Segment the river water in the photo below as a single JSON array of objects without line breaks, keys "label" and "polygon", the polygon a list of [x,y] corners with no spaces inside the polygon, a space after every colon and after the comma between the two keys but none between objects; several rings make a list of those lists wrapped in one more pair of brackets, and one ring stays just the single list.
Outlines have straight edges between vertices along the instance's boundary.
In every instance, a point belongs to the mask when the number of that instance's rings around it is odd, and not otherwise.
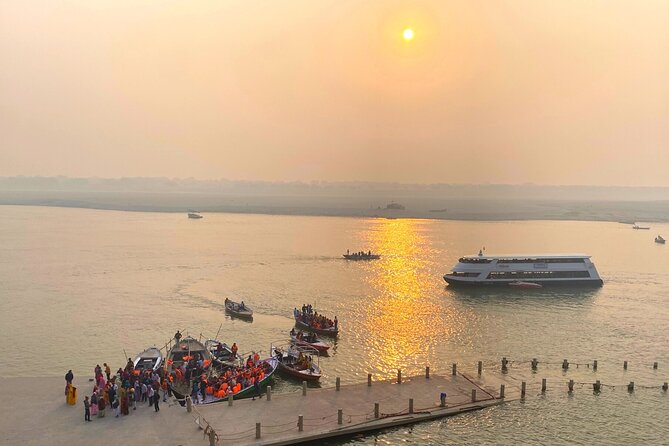
[{"label": "river water", "polygon": [[[628,225],[604,222],[540,221],[488,222],[216,214],[206,214],[202,220],[188,220],[184,214],[139,213],[62,208],[0,206],[0,325],[7,350],[0,364],[0,376],[60,376],[71,367],[77,375],[91,374],[95,364],[106,362],[116,368],[149,345],[163,345],[178,328],[194,336],[213,337],[220,328],[219,339],[240,344],[240,351],[268,350],[271,342],[286,342],[293,308],[311,302],[320,313],[339,316],[341,334],[329,357],[321,358],[322,386],[332,386],[337,375],[345,381],[363,381],[369,371],[378,377],[392,377],[400,367],[405,375],[421,372],[428,363],[434,373],[448,373],[451,362],[474,373],[480,359],[491,374],[503,355],[513,361],[509,375],[529,382],[531,398],[479,412],[346,440],[354,444],[623,444],[628,443],[669,444],[669,397],[658,388],[669,378],[669,247],[653,243],[656,233],[669,235],[668,224],[653,224],[651,231],[635,231]],[[606,285],[596,290],[449,290],[441,277],[463,254],[474,254],[484,245],[488,253],[583,252],[591,255]],[[223,302],[226,297],[247,302],[257,314],[251,323],[225,317]],[[346,249],[379,251],[383,258],[372,262],[347,262],[340,257]],[[565,381],[590,382],[598,379],[609,386],[598,396],[585,384],[568,396]],[[535,387],[542,377],[549,379],[549,393],[536,396]],[[277,391],[293,391],[298,384],[276,378]],[[532,374],[527,363],[534,356],[540,360],[540,371]],[[564,358],[577,365],[564,373],[558,365]],[[631,394],[622,386],[631,380],[641,387]],[[598,359],[598,372],[585,365]]]}]

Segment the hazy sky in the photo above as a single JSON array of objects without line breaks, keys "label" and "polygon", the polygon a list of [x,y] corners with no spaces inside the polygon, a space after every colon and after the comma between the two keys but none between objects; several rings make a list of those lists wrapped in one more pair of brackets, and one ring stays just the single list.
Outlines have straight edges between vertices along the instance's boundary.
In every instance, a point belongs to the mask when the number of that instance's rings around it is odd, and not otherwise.
[{"label": "hazy sky", "polygon": [[[669,1],[505,0],[366,1],[80,0],[0,0],[0,175],[147,176],[281,180],[355,180],[457,183],[513,183],[669,186]],[[415,39],[407,43],[401,37],[406,26],[414,29]]]}]

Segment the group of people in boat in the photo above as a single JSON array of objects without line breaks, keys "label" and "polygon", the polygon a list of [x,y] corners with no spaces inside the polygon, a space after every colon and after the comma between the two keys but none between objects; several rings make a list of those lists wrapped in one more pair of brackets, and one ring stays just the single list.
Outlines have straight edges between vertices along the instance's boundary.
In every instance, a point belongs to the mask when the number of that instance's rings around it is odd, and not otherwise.
[{"label": "group of people in boat", "polygon": [[280,362],[285,364],[297,370],[305,370],[313,368],[313,357],[310,355],[305,355],[301,350],[296,358],[294,355],[288,354],[288,361],[284,356],[284,351],[279,348],[275,348],[275,353],[276,359]]},{"label": "group of people in boat", "polygon": [[373,255],[372,254],[371,250],[367,251],[368,252],[362,251],[355,252],[351,254],[349,249],[347,249],[346,254],[346,256],[363,257],[370,257]]},{"label": "group of people in boat", "polygon": [[233,310],[238,311],[243,311],[247,309],[247,307],[245,305],[244,301],[242,301],[238,304],[234,302],[227,298],[226,297],[225,302],[226,306],[227,304],[231,303]]},{"label": "group of people in boat", "polygon": [[[136,369],[131,358],[127,359],[126,367],[118,369],[116,373],[112,375],[111,369],[107,362],[103,364],[104,368],[97,364],[94,369],[94,386],[91,396],[86,395],[83,402],[85,411],[85,421],[92,421],[90,417],[104,418],[108,409],[117,417],[128,415],[137,408],[138,404],[147,403],[149,407],[153,406],[156,413],[160,410],[159,405],[162,392],[162,400],[167,402],[167,397],[171,395],[171,382],[162,369],[157,371]],[[71,369],[66,376],[66,397],[69,389],[68,403],[72,404],[72,383],[73,375]]]},{"label": "group of people in boat", "polygon": [[331,320],[323,315],[319,315],[313,308],[311,304],[304,304],[302,307],[302,311],[298,313],[296,308],[294,311],[297,315],[298,320],[311,327],[317,329],[329,329],[333,328],[337,331],[338,324],[338,320],[336,316]]},{"label": "group of people in boat", "polygon": [[206,402],[208,396],[218,399],[222,399],[240,392],[251,387],[255,389],[253,395],[254,400],[256,396],[261,398],[261,392],[260,383],[271,370],[271,366],[265,362],[261,361],[259,354],[255,352],[249,356],[243,365],[235,367],[228,367],[223,370],[216,376],[208,376],[204,373],[197,378],[193,379],[192,383],[191,398],[194,403],[202,403]]},{"label": "group of people in boat", "polygon": [[308,332],[304,332],[300,330],[296,331],[295,328],[291,328],[290,335],[295,337],[298,341],[303,341],[307,343],[314,343],[318,341],[316,334]]}]

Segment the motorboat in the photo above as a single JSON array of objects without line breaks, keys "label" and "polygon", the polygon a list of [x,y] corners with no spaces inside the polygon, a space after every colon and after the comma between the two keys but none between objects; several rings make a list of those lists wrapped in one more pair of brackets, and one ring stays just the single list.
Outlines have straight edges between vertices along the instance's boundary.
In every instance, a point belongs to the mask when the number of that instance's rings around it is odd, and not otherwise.
[{"label": "motorboat", "polygon": [[538,283],[532,282],[520,281],[517,281],[509,283],[509,286],[516,288],[523,289],[533,289],[542,288],[542,285]]},{"label": "motorboat", "polygon": [[321,353],[325,353],[330,349],[330,345],[320,338],[314,333],[309,332],[295,331],[293,328],[290,333],[291,341],[293,344],[302,347],[309,347],[313,348],[317,350]]},{"label": "motorboat", "polygon": [[660,235],[658,235],[655,239],[655,243],[661,244],[665,244],[666,240]]},{"label": "motorboat", "polygon": [[336,337],[338,334],[338,323],[336,315],[334,321],[316,313],[305,313],[295,308],[294,310],[295,326],[299,329],[308,331],[322,335]]},{"label": "motorboat", "polygon": [[157,371],[162,364],[163,360],[163,355],[160,349],[154,347],[150,347],[145,350],[137,355],[133,362],[134,370],[140,373],[146,370],[152,371]]},{"label": "motorboat", "polygon": [[445,274],[443,278],[450,286],[499,285],[508,286],[513,283],[522,282],[529,282],[543,286],[551,285],[580,286],[602,286],[603,282],[594,264],[588,255],[582,254],[527,254],[505,255],[483,255],[483,251],[478,254],[461,257],[450,273]]},{"label": "motorboat", "polygon": [[[309,347],[299,347],[294,345],[284,346],[276,346],[272,345],[270,349],[272,356],[278,360],[278,368],[279,372],[286,376],[295,378],[301,381],[307,381],[314,382],[319,380],[322,375],[319,365],[319,358],[317,350]],[[316,361],[313,360],[315,355]]]},{"label": "motorboat", "polygon": [[188,212],[188,218],[191,219],[201,219],[204,217],[198,212]]},{"label": "motorboat", "polygon": [[249,307],[243,302],[239,303],[226,298],[225,303],[225,310],[229,315],[243,319],[252,320],[253,318],[253,310]]}]

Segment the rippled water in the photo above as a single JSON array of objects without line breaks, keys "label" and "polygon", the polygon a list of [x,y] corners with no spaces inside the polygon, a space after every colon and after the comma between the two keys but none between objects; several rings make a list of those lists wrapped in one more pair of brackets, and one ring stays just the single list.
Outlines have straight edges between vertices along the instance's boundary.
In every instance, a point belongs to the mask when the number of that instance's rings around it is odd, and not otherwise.
[{"label": "rippled water", "polygon": [[[212,338],[221,326],[221,339],[238,342],[242,351],[267,350],[272,341],[287,340],[292,308],[310,302],[325,314],[338,316],[342,332],[330,356],[321,359],[324,386],[332,385],[336,376],[346,380],[363,380],[368,372],[391,377],[399,367],[407,374],[418,373],[429,363],[435,374],[457,361],[462,369],[474,371],[478,360],[484,361],[488,373],[497,370],[502,355],[514,360],[508,379],[529,381],[531,391],[537,390],[542,377],[549,379],[549,393],[472,414],[349,440],[353,443],[480,444],[621,444],[626,443],[667,444],[669,414],[667,395],[656,389],[640,389],[630,396],[622,387],[608,388],[597,397],[585,386],[569,397],[564,384],[570,378],[581,382],[628,383],[656,386],[669,379],[669,247],[652,243],[656,233],[669,234],[669,225],[654,224],[650,233],[617,223],[548,221],[478,222],[207,214],[203,220],[188,220],[186,215],[0,206],[0,322],[6,344],[15,347],[0,363],[0,376],[61,375],[71,367],[78,374],[91,373],[94,364],[106,362],[117,368],[128,357],[150,345],[161,345],[178,329]],[[530,252],[584,252],[591,255],[606,284],[597,290],[450,290],[440,277],[464,254],[474,254],[483,245],[489,253]],[[229,319],[222,310],[225,297],[243,300],[257,312],[253,323]],[[380,251],[382,259],[372,262],[346,262],[339,256],[347,249]],[[583,365],[564,373],[557,364],[566,358],[575,363],[600,362],[597,373]],[[526,362],[536,356],[543,364],[534,375]],[[296,384],[277,378],[278,389],[290,389]],[[629,361],[629,370],[622,371],[622,361]]]}]

